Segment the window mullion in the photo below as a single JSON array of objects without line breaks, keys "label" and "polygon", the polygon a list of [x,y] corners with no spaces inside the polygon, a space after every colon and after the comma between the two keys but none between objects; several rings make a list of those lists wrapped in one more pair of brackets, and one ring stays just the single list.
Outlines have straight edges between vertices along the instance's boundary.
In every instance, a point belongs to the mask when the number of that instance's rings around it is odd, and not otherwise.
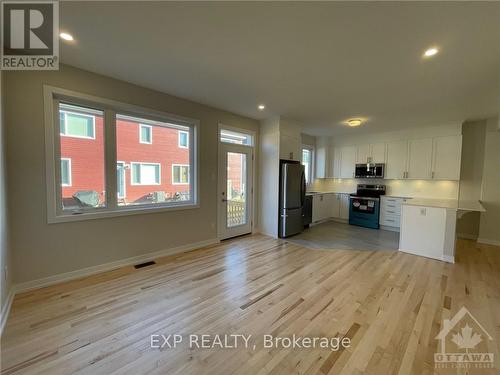
[{"label": "window mullion", "polygon": [[106,205],[108,209],[113,210],[117,208],[117,195],[118,191],[117,180],[117,173],[116,134],[116,112],[111,110],[104,110],[104,117],[105,130],[104,134],[105,154],[105,175],[106,197]]}]

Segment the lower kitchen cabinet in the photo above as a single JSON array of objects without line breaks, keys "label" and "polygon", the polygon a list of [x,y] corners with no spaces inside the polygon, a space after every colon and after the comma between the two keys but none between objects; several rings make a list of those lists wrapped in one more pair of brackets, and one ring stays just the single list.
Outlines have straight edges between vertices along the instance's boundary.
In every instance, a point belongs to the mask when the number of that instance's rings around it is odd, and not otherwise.
[{"label": "lower kitchen cabinet", "polygon": [[350,199],[350,195],[348,194],[343,193],[339,195],[341,196],[340,203],[340,218],[343,219],[348,220],[349,218],[349,211]]},{"label": "lower kitchen cabinet", "polygon": [[397,197],[393,197],[381,196],[380,217],[380,225],[387,227],[386,229],[395,231],[399,231],[400,229],[401,204],[404,200],[404,198]]}]

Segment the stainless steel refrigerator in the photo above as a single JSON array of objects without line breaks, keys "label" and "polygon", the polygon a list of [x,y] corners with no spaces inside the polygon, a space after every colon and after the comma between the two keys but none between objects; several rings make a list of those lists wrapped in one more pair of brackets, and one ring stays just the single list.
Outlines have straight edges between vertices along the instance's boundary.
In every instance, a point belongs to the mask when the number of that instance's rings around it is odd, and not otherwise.
[{"label": "stainless steel refrigerator", "polygon": [[281,238],[287,237],[302,232],[304,227],[303,220],[303,207],[305,199],[306,184],[305,179],[304,167],[300,162],[286,161],[282,160],[280,163],[280,186],[279,209],[279,228],[278,233]]}]

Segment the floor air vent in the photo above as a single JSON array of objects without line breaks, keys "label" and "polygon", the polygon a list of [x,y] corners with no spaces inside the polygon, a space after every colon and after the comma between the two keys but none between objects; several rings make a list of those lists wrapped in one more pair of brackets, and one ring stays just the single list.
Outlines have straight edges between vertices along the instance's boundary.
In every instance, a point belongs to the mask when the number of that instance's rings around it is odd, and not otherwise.
[{"label": "floor air vent", "polygon": [[150,261],[143,263],[135,265],[134,264],[135,269],[138,269],[149,266],[156,264],[156,262],[154,261]]}]

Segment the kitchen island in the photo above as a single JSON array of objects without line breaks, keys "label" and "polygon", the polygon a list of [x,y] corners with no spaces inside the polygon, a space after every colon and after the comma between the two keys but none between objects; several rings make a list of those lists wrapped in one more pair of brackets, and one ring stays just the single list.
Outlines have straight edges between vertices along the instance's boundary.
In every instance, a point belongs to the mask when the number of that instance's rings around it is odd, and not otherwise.
[{"label": "kitchen island", "polygon": [[399,247],[399,251],[444,261],[454,263],[455,257],[456,221],[459,216],[466,212],[473,211],[484,212],[485,210],[480,201],[461,201],[449,199],[429,199],[415,198],[403,202],[401,206],[401,223]]}]

